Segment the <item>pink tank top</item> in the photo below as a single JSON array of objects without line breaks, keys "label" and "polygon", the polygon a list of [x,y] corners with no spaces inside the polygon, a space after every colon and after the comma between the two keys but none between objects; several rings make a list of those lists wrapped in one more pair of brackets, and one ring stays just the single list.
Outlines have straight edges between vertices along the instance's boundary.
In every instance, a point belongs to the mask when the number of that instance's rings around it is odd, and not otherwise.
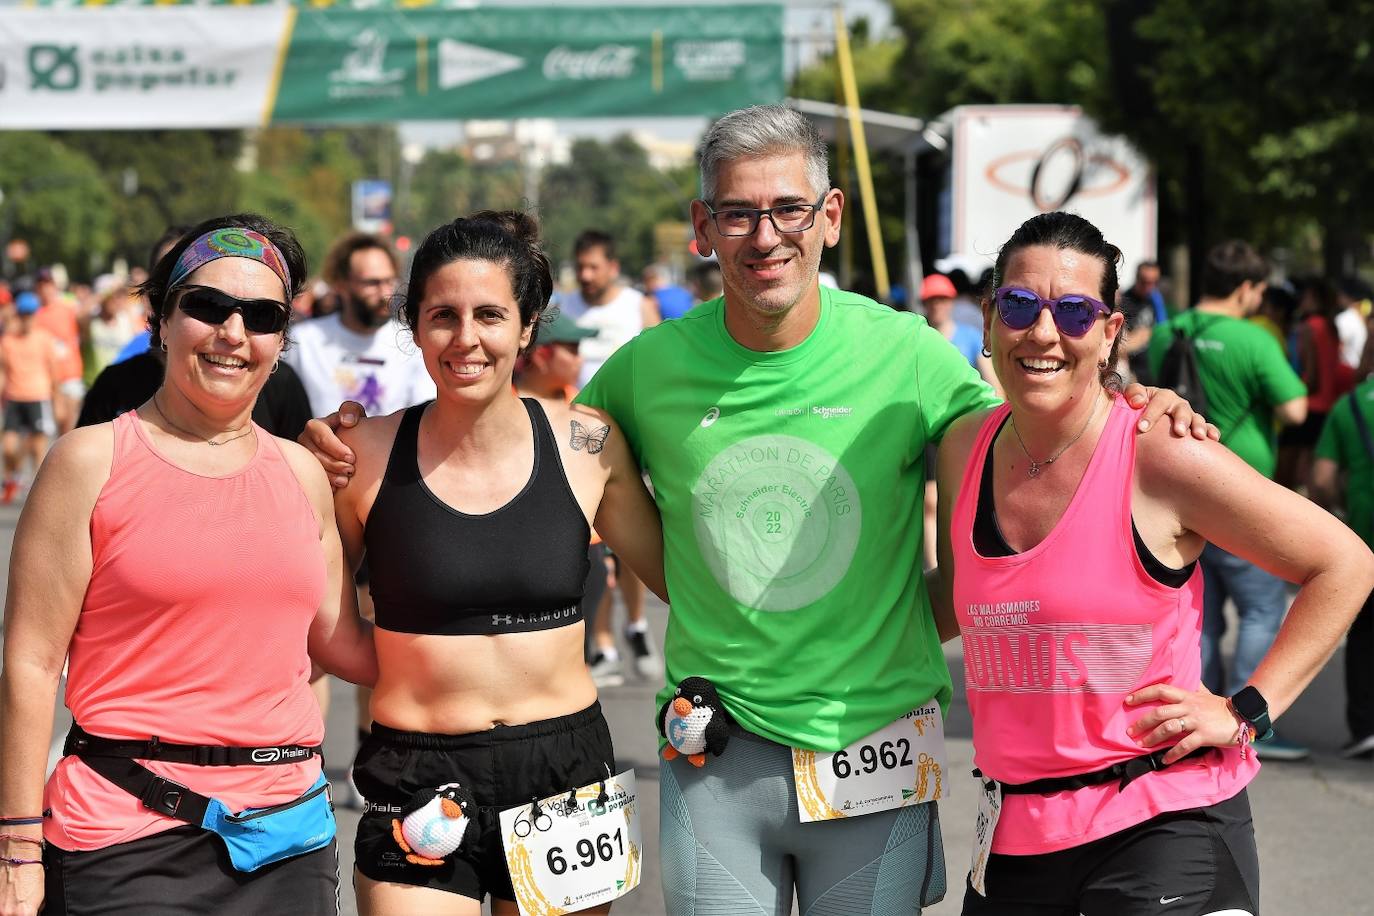
[{"label": "pink tank top", "polygon": [[[967,694],[974,725],[975,764],[986,776],[1011,785],[1093,771],[1163,748],[1141,748],[1126,731],[1149,707],[1127,707],[1125,697],[1136,689],[1163,682],[1193,690],[1200,688],[1200,643],[1203,587],[1200,568],[1177,590],[1154,580],[1139,562],[1132,536],[1131,499],[1136,444],[1134,427],[1140,413],[1117,397],[1084,476],[1062,518],[1040,545],[1008,557],[982,557],[974,548],[972,533],[985,457],[1010,408],[1001,405],[984,423],[966,468],[950,526],[955,564],[954,602],[962,633]],[[1210,805],[1234,797],[1259,770],[1253,753],[1243,760],[1237,748],[1218,749],[1137,778],[1121,792],[1116,782],[1048,795],[1006,795],[991,851],[1003,854],[1039,854],[1073,847],[1141,823],[1160,813]]]},{"label": "pink tank top", "polygon": [[[217,745],[320,744],[324,724],[308,682],[307,633],[325,591],[326,571],[316,517],[304,491],[272,437],[256,426],[257,452],[243,469],[223,477],[204,477],[174,466],[156,451],[136,413],[128,412],[114,420],[115,451],[110,475],[91,516],[92,575],[70,647],[66,700],[75,720],[92,734],[123,739],[158,737],[168,742]],[[184,824],[144,808],[136,798],[92,772],[76,757],[64,757],[47,783],[45,804],[53,809],[44,832],[48,841],[65,850],[93,850],[139,838]],[[239,810],[285,802],[303,793],[320,775],[319,757],[297,765],[216,767],[146,761],[147,768]]]}]

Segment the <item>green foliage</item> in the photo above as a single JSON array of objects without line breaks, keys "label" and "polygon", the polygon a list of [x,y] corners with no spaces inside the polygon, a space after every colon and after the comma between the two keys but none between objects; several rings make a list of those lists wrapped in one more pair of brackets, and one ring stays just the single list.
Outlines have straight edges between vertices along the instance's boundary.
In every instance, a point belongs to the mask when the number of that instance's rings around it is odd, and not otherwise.
[{"label": "green foliage", "polygon": [[644,150],[630,136],[622,135],[605,143],[585,138],[573,143],[568,164],[551,167],[544,174],[540,190],[539,213],[545,244],[552,262],[570,261],[573,240],[583,229],[596,228],[615,236],[624,272],[636,271],[654,259],[654,225],[666,221],[686,221],[689,201],[697,195],[695,167],[687,166],[664,173],[652,167]]},{"label": "green foliage", "polygon": [[397,233],[410,236],[418,242],[430,231],[459,217],[484,209],[523,209],[527,207],[523,175],[517,164],[505,163],[491,165],[472,163],[459,152],[450,150],[429,150],[404,182],[398,198],[395,217]]},{"label": "green foliage", "polygon": [[112,245],[114,220],[112,195],[96,164],[89,157],[41,133],[7,133],[0,145],[0,191],[5,195],[0,204],[0,236],[1,245],[11,237],[28,240],[36,264],[63,262],[78,274],[88,271]]},{"label": "green foliage", "polygon": [[[105,262],[114,257],[124,257],[130,265],[145,265],[150,245],[172,224],[193,222],[233,210],[239,197],[240,176],[233,166],[240,152],[241,134],[236,130],[135,131],[68,132],[52,135],[67,150],[79,150],[94,162],[107,189],[106,202],[100,209],[110,214],[116,232],[101,252]],[[97,208],[88,204],[82,210],[89,215]],[[79,272],[88,266],[68,265]],[[45,254],[47,261],[59,259]]]}]

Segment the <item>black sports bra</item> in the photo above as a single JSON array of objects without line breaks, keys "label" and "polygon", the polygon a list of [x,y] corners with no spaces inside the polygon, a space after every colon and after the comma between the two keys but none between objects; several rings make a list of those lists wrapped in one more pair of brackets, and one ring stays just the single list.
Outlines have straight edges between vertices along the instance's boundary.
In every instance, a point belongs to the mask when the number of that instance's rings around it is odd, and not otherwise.
[{"label": "black sports bra", "polygon": [[383,481],[368,517],[364,534],[377,627],[396,632],[442,635],[481,635],[542,630],[570,625],[582,619],[579,605],[588,571],[589,526],[568,482],[548,418],[535,400],[522,399],[534,434],[534,461],[528,483],[511,501],[491,513],[470,516],[440,501],[423,482],[419,471],[417,449],[420,420],[428,403],[408,408],[398,428]]},{"label": "black sports bra", "polygon": [[[975,550],[984,557],[1008,557],[1017,553],[1006,541],[997,519],[993,494],[993,447],[990,443],[985,455],[972,534]],[[1196,564],[1196,560],[1181,569],[1170,568],[1154,556],[1144,542],[1132,518],[1132,531],[1135,550],[1145,571],[1156,581],[1168,587],[1181,588],[1190,579]],[[999,435],[1006,422],[1005,418],[998,430]]]}]

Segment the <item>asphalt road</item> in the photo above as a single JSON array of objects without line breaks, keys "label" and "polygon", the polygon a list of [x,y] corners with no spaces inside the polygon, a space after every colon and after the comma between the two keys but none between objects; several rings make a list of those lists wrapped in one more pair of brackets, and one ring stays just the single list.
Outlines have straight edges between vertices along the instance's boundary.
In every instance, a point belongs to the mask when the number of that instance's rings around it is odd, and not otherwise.
[{"label": "asphalt road", "polygon": [[[1274,916],[1374,916],[1374,762],[1340,760],[1336,751],[1347,738],[1343,724],[1342,649],[1281,722],[1285,737],[1312,747],[1312,759],[1298,763],[1266,763],[1251,790],[1261,858],[1264,914]],[[643,831],[647,849],[642,886],[614,905],[616,916],[660,916],[664,913],[657,862],[658,764],[653,726],[653,695],[657,685],[631,679],[625,686],[603,690],[601,701],[612,730],[621,769],[634,766],[642,799]],[[972,755],[970,722],[962,688],[962,655],[957,641],[945,647],[957,693],[946,726],[952,795],[939,803],[946,858],[956,884],[945,901],[925,910],[929,916],[953,916],[959,912],[962,880],[970,854],[976,805],[970,772]],[[329,775],[341,778],[354,742],[352,688],[335,683],[328,719],[326,746]],[[351,842],[357,819],[356,811],[339,809],[345,916],[357,916],[347,881],[351,870]],[[8,557],[18,507],[0,507],[0,549]],[[660,645],[668,609],[652,598],[648,614]],[[59,742],[70,719],[61,708],[55,714],[54,740]]]}]

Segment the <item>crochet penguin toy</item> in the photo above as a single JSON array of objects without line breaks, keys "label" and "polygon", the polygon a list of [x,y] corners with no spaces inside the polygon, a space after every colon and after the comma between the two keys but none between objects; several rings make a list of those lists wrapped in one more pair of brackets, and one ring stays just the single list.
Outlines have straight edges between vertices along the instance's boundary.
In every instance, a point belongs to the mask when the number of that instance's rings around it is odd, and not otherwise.
[{"label": "crochet penguin toy", "polygon": [[475,815],[475,801],[469,791],[456,782],[433,789],[426,789],[415,794],[402,810],[402,817],[393,819],[393,837],[406,855],[406,860],[416,865],[435,866],[443,864],[444,858],[461,846]]},{"label": "crochet penguin toy", "polygon": [[675,690],[674,696],[665,703],[659,711],[658,729],[668,742],[661,753],[664,760],[673,760],[680,754],[686,756],[690,763],[697,767],[704,766],[707,751],[717,756],[722,754],[728,740],[731,717],[721,702],[714,686],[709,680],[699,677],[689,677],[682,680]]}]

